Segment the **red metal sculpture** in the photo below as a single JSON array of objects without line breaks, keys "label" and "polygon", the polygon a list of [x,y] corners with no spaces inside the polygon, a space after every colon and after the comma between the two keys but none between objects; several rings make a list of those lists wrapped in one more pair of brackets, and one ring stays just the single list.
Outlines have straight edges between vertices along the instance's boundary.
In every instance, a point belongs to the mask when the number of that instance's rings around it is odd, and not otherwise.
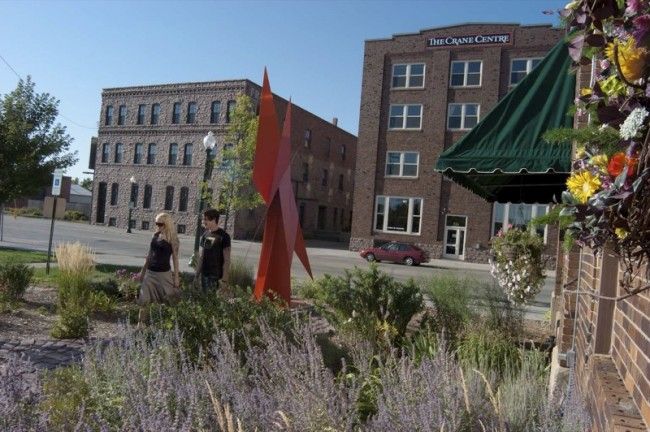
[{"label": "red metal sculpture", "polygon": [[274,293],[290,305],[291,301],[291,287],[290,272],[294,250],[309,275],[313,278],[299,222],[295,199],[291,181],[290,157],[291,153],[291,105],[289,101],[281,136],[280,134],[275,106],[268,79],[267,73],[265,68],[261,98],[253,177],[253,183],[268,207],[266,218],[260,259],[254,293],[256,299],[260,299],[265,294]]}]

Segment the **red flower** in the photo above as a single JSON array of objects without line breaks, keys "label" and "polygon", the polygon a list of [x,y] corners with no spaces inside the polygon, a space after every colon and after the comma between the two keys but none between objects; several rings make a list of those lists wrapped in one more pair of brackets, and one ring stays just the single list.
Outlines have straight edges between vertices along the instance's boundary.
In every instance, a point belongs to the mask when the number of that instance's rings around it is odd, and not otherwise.
[{"label": "red flower", "polygon": [[608,164],[607,168],[608,172],[612,177],[616,177],[622,173],[623,169],[627,166],[627,176],[631,176],[634,174],[636,167],[638,163],[638,157],[635,156],[631,157],[626,156],[624,152],[618,152],[612,156]]}]

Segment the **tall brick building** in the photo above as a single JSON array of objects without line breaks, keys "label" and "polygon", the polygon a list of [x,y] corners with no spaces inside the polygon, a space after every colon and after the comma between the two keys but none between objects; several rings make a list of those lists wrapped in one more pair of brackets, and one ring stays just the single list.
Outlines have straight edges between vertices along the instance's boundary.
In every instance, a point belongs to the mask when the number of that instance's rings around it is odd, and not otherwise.
[{"label": "tall brick building", "polygon": [[[203,177],[206,153],[201,142],[209,130],[215,133],[217,141],[215,148],[217,158],[226,144],[226,132],[238,95],[247,94],[256,105],[262,88],[250,80],[238,80],[143,86],[105,89],[102,93],[102,102],[95,160],[94,192],[91,222],[95,224],[124,227],[128,224],[129,203],[133,203],[132,228],[147,230],[152,228],[156,214],[164,210],[172,215],[180,233],[192,234],[196,227],[199,185]],[[328,122],[294,105],[292,120],[292,178],[301,223],[306,237],[345,238],[350,229],[354,168],[356,156],[356,137],[337,127],[336,121]],[[237,238],[261,238],[264,208],[229,213],[228,230]],[[219,194],[221,173],[214,169],[210,184],[215,200]],[[288,101],[276,96],[279,118],[283,119]]]},{"label": "tall brick building", "polygon": [[[490,203],[444,177],[433,170],[438,156],[471,129],[517,83],[530,72],[547,53],[564,35],[564,30],[545,25],[525,26],[514,24],[466,24],[425,30],[418,33],[397,35],[389,39],[366,41],[365,48],[359,129],[359,154],[356,167],[352,229],[350,246],[352,250],[391,240],[405,241],[416,244],[428,250],[433,258],[446,258],[480,262],[487,261],[489,239],[502,227],[508,225],[525,225],[531,218],[548,212],[547,203],[532,204]],[[547,227],[543,233],[550,252],[554,253],[556,237]]]}]

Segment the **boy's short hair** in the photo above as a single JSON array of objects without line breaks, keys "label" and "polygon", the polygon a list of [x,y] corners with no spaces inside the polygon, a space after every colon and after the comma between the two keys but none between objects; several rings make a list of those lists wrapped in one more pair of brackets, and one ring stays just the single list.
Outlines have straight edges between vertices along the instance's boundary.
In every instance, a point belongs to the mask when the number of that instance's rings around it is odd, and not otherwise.
[{"label": "boy's short hair", "polygon": [[220,214],[218,210],[214,209],[210,208],[212,209],[208,209],[203,212],[204,217],[208,219],[209,220],[217,222],[219,221]]}]

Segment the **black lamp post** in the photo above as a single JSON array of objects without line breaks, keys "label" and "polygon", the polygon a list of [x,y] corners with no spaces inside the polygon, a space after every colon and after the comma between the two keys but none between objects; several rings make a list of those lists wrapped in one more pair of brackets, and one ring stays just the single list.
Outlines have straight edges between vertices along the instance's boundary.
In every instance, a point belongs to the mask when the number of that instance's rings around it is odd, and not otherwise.
[{"label": "black lamp post", "polygon": [[132,213],[133,209],[135,206],[135,204],[133,200],[133,186],[136,182],[135,176],[134,178],[133,175],[130,179],[131,187],[132,191],[131,192],[131,198],[129,202],[129,207],[128,220],[127,225],[128,225],[126,233],[132,233],[131,229],[132,221]]},{"label": "black lamp post", "polygon": [[[203,146],[206,152],[205,159],[205,165],[204,170],[203,183],[207,183],[211,179],[212,169],[211,152],[217,142],[213,132],[211,130],[203,139]],[[194,251],[194,255],[196,258],[199,247],[199,242],[201,234],[202,217],[202,213],[205,208],[206,201],[203,192],[203,185],[200,185],[199,190],[199,201],[195,236]]]}]

